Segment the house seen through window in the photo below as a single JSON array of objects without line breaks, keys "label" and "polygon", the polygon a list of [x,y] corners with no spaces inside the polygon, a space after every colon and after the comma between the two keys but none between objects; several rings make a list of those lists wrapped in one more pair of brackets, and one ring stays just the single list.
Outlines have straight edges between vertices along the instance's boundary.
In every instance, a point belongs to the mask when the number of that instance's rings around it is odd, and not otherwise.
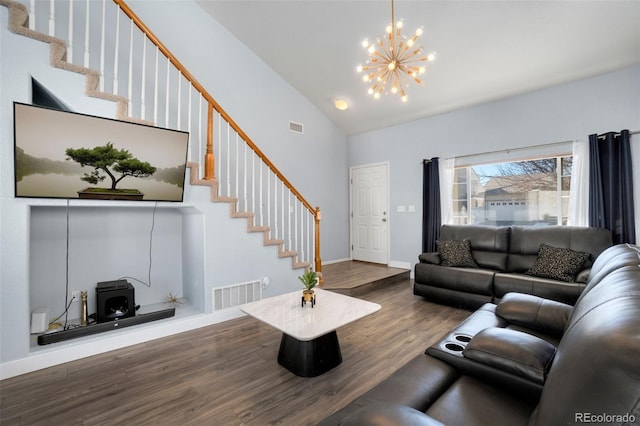
[{"label": "house seen through window", "polygon": [[572,170],[572,156],[561,156],[504,163],[488,164],[459,167],[455,168],[453,188],[453,223],[458,224],[512,225],[567,225],[567,219],[571,172]]}]

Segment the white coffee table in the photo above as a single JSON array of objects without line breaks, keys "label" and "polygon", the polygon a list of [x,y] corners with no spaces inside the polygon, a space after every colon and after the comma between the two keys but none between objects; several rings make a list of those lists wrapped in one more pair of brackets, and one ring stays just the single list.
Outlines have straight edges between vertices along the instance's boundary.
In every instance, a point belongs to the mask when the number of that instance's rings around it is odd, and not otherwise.
[{"label": "white coffee table", "polygon": [[381,305],[319,288],[315,288],[316,300],[315,307],[308,303],[302,306],[301,299],[302,294],[301,290],[241,305],[240,309],[251,316],[272,326],[283,332],[278,358],[279,364],[298,376],[307,377],[315,377],[339,365],[342,361],[336,330],[340,327],[362,318],[379,310]]}]

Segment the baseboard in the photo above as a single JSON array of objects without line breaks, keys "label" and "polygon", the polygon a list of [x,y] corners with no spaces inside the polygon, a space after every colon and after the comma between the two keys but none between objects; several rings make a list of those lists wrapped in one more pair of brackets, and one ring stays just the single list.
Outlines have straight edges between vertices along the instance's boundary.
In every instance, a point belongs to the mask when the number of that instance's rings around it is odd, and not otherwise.
[{"label": "baseboard", "polygon": [[347,258],[342,258],[344,259],[339,259],[327,261],[323,261],[322,264],[325,265],[338,263],[351,261],[353,259]]}]

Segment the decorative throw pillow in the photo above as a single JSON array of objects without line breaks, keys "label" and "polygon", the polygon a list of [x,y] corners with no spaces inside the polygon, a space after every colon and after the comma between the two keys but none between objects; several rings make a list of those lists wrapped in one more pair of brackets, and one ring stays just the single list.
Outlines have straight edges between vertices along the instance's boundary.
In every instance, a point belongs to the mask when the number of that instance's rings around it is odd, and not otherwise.
[{"label": "decorative throw pillow", "polygon": [[436,246],[439,253],[441,254],[441,266],[478,268],[478,267],[471,253],[470,241],[466,239],[461,240],[436,240]]},{"label": "decorative throw pillow", "polygon": [[575,281],[575,277],[581,270],[585,262],[589,259],[590,255],[587,253],[575,251],[567,248],[557,248],[543,243],[540,245],[537,258],[534,264],[525,274],[543,278],[547,278],[570,282]]}]

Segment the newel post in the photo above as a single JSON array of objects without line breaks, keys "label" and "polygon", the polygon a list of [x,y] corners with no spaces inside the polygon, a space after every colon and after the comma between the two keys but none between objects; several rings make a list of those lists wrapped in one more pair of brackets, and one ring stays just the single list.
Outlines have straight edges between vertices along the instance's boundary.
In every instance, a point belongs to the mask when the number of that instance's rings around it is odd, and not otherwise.
[{"label": "newel post", "polygon": [[319,276],[319,285],[323,285],[322,268],[322,261],[320,257],[320,226],[321,216],[320,207],[316,207],[315,210],[315,256],[314,260],[315,264],[315,270]]},{"label": "newel post", "polygon": [[207,138],[207,141],[205,157],[204,165],[205,163],[204,172],[204,180],[213,180],[215,177],[215,158],[213,148],[213,128],[214,124],[213,115],[213,105],[209,102],[208,109]]}]

